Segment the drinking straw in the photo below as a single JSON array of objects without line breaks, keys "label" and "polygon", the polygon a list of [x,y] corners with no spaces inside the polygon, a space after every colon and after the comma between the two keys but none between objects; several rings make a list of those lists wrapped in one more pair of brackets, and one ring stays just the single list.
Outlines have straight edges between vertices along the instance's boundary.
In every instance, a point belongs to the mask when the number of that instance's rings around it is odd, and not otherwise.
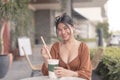
[{"label": "drinking straw", "polygon": [[41,39],[47,51],[49,58],[52,59],[52,58],[48,49],[49,48],[46,48],[47,45],[46,44],[42,36],[41,35]]}]

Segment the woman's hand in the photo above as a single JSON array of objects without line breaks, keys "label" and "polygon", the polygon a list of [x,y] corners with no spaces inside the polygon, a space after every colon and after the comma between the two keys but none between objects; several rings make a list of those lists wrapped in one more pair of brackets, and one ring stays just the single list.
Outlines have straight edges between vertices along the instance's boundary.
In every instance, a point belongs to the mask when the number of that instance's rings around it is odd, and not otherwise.
[{"label": "woman's hand", "polygon": [[59,77],[65,77],[70,76],[73,77],[71,76],[78,77],[78,73],[74,71],[62,68],[63,67],[55,67],[55,70],[54,71],[58,78]]},{"label": "woman's hand", "polygon": [[48,47],[46,46],[47,47],[42,47],[41,49],[41,53],[43,57],[46,67],[48,67],[48,62],[47,61],[49,58],[49,56],[47,52]]},{"label": "woman's hand", "polygon": [[47,47],[42,47],[41,49],[41,53],[44,59],[49,59],[49,56],[47,52],[48,47],[46,46]]}]

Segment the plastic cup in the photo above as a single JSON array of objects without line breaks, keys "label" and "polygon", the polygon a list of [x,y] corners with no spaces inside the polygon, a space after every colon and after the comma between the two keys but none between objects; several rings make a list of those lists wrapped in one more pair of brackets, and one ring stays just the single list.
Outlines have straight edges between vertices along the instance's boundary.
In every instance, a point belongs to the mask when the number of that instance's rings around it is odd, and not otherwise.
[{"label": "plastic cup", "polygon": [[54,72],[54,67],[57,67],[59,63],[59,60],[57,59],[49,59],[48,62],[48,68],[49,78],[57,79],[57,77]]}]

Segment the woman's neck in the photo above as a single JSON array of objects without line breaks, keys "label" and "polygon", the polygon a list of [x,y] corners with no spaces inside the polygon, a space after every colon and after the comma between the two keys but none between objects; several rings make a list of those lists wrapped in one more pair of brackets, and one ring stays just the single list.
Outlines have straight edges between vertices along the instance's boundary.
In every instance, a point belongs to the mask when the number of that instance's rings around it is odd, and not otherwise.
[{"label": "woman's neck", "polygon": [[68,39],[70,40],[63,41],[63,44],[70,44],[76,42],[76,40],[73,36],[73,38]]}]

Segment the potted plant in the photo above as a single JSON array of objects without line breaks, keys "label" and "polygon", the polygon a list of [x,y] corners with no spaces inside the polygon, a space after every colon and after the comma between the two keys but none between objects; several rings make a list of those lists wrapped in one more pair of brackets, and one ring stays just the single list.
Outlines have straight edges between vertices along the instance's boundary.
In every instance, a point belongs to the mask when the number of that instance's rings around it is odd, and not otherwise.
[{"label": "potted plant", "polygon": [[[9,48],[8,50],[9,46],[9,42],[8,44],[9,40],[9,35],[7,34],[8,32],[8,28],[7,30],[8,24],[8,20],[4,18],[6,17],[4,17],[5,15],[3,17],[1,14],[0,18],[0,78],[3,78],[6,74],[8,71],[10,64],[11,62],[12,64],[12,54],[9,54]],[[1,4],[5,5],[7,2],[7,0],[3,0],[5,1],[1,0],[0,2],[0,15],[1,13],[2,15],[2,10],[3,10],[6,8],[3,9],[3,7],[1,7],[2,5]]]},{"label": "potted plant", "polygon": [[[22,35],[22,36],[28,34],[26,33],[30,34],[29,33],[28,31],[27,33],[27,29],[29,31],[28,27],[27,26],[28,22],[31,23],[29,17],[31,17],[27,14],[29,14],[28,4],[30,0],[0,0],[0,78],[3,78],[7,72],[9,67],[9,65],[10,63],[8,62],[12,61],[12,57],[10,53],[11,46],[15,46],[16,48],[16,44],[13,43],[16,43],[18,37]],[[11,34],[12,36],[12,37],[10,36]],[[9,44],[12,43],[14,44]],[[2,69],[5,68],[7,69]],[[23,34],[24,33],[26,34]]]}]

